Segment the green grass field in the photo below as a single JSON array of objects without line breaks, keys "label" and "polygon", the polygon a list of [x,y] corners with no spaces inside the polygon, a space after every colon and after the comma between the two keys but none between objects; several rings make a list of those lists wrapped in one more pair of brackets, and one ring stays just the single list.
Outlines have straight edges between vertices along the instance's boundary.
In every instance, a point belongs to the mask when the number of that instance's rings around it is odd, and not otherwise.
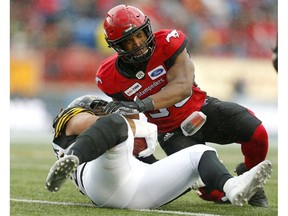
[{"label": "green grass field", "polygon": [[[83,216],[88,215],[111,216],[120,215],[130,216],[140,215],[146,216],[151,215],[155,216],[170,215],[192,215],[196,216],[213,215],[258,216],[272,216],[277,215],[278,209],[278,198],[277,194],[278,188],[277,182],[278,178],[277,147],[271,147],[268,154],[267,159],[271,160],[273,165],[273,170],[271,178],[265,187],[265,190],[270,204],[269,208],[257,208],[247,205],[240,207],[229,205],[221,205],[210,202],[206,202],[197,197],[194,191],[190,192],[176,200],[158,209],[149,211],[147,210],[126,210],[99,208],[93,206],[89,200],[75,189],[73,184],[68,180],[58,193],[52,193],[45,189],[45,180],[49,169],[55,160],[54,154],[49,143],[33,144],[15,143],[11,143],[10,150],[10,215],[45,216],[45,215],[70,216]],[[233,171],[238,162],[243,161],[239,146],[235,145],[226,146],[212,145],[218,149],[219,157],[234,176]],[[155,153],[159,157],[163,157],[163,153],[159,150]]]}]

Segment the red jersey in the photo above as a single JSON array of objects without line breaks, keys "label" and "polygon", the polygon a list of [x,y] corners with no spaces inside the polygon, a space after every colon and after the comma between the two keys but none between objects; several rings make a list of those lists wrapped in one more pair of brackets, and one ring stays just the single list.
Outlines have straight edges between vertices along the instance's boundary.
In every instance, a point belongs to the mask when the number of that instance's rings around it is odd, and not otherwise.
[{"label": "red jersey", "polygon": [[[158,92],[167,85],[167,74],[174,63],[176,58],[185,48],[187,44],[187,38],[183,32],[176,30],[166,29],[154,33],[156,40],[156,47],[152,55],[147,64],[144,78],[140,79],[128,77],[123,74],[117,66],[118,56],[116,53],[105,60],[101,65],[96,75],[96,82],[99,88],[107,95],[117,100],[133,101],[136,95],[141,99],[143,99]],[[157,125],[160,133],[168,132],[179,127],[182,121],[184,121],[192,112],[200,110],[206,98],[206,93],[194,85],[192,87],[192,96],[189,97],[180,102],[169,107],[157,110],[143,112],[146,115],[148,121]]]}]

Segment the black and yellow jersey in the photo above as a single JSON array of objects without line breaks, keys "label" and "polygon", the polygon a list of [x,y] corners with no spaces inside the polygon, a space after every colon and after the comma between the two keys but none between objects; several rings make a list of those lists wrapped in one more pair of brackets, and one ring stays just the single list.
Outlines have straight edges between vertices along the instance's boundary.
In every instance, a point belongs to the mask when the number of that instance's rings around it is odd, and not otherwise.
[{"label": "black and yellow jersey", "polygon": [[56,116],[53,122],[54,134],[53,143],[58,145],[59,146],[64,149],[68,148],[75,140],[77,136],[78,135],[73,135],[67,136],[65,132],[67,125],[67,124],[71,118],[80,113],[85,112],[95,115],[93,112],[87,109],[78,107],[71,107],[63,110]]}]

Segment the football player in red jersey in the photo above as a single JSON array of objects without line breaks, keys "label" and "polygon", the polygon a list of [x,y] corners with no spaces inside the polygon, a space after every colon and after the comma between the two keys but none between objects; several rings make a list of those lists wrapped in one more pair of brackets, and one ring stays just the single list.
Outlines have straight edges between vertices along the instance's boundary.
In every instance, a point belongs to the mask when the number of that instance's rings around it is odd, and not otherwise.
[{"label": "football player in red jersey", "polygon": [[[201,90],[195,82],[194,67],[187,49],[187,39],[184,33],[175,29],[164,29],[156,32],[152,31],[149,17],[145,16],[139,9],[128,5],[118,5],[110,10],[105,17],[104,26],[105,37],[108,45],[117,52],[105,60],[101,65],[96,74],[96,83],[102,91],[113,99],[106,107],[106,113],[121,113],[136,118],[139,113],[143,111],[149,122],[157,124],[159,133],[158,140],[163,150],[169,155],[187,147],[200,143],[211,142],[223,145],[233,143],[240,143],[245,162],[239,164],[236,168],[238,176],[255,166],[266,158],[268,147],[268,135],[261,121],[256,117],[252,111],[236,103],[223,101],[207,95],[205,91]],[[249,204],[254,206],[267,207],[268,203],[265,193],[262,189],[249,199]],[[207,188],[201,188],[202,198],[215,201],[219,201],[223,195]]]}]

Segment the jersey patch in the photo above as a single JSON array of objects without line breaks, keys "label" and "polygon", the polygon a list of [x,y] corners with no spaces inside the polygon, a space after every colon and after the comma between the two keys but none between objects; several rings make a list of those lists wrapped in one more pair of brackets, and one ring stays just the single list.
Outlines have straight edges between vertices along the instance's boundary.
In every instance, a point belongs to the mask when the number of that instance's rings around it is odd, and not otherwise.
[{"label": "jersey patch", "polygon": [[102,85],[102,81],[97,75],[95,80],[97,85],[99,84],[97,83],[101,83]]},{"label": "jersey patch", "polygon": [[166,71],[162,65],[159,66],[148,72],[149,77],[153,80],[154,80],[159,77],[167,73],[166,72]]},{"label": "jersey patch", "polygon": [[139,91],[142,87],[143,86],[138,83],[135,83],[135,84],[131,86],[131,87],[124,91],[124,93],[128,96],[130,96],[134,94]]},{"label": "jersey patch", "polygon": [[175,38],[179,38],[180,37],[179,33],[175,30],[173,30],[165,37],[167,38],[165,38],[167,42],[170,42],[170,38],[172,37]]},{"label": "jersey patch", "polygon": [[158,86],[158,85],[162,85],[160,84],[166,81],[162,78],[159,78],[161,79],[155,81],[149,86],[140,92],[137,93],[137,95],[139,98],[143,95],[149,93],[147,92],[154,91],[152,90]]}]

